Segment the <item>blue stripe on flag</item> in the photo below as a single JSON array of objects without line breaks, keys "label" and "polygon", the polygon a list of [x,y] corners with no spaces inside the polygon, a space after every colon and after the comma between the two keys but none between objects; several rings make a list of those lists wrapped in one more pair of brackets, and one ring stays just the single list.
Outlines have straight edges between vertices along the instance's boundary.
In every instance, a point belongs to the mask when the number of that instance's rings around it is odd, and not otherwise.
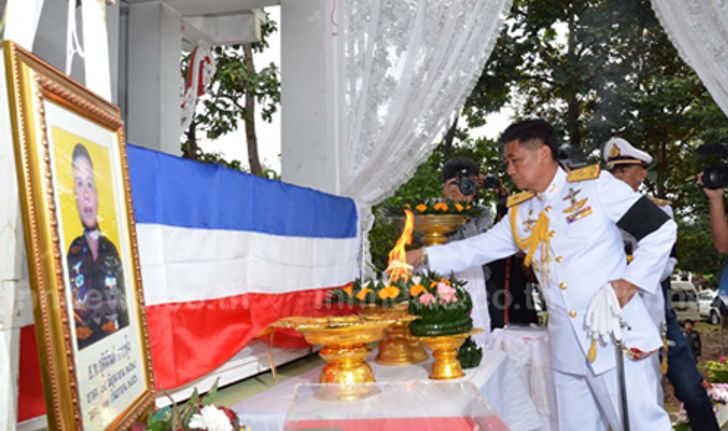
[{"label": "blue stripe on flag", "polygon": [[127,151],[135,221],[139,223],[160,224],[181,227],[249,231],[279,235],[330,238],[356,238],[357,222],[357,212],[354,200],[276,181],[264,179],[219,166],[192,161],[127,144]]}]

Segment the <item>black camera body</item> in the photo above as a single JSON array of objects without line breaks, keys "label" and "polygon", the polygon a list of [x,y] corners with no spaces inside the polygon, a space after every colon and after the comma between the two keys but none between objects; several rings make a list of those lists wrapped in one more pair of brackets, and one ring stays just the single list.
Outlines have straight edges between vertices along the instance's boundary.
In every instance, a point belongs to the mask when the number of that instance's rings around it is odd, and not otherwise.
[{"label": "black camera body", "polygon": [[719,166],[708,167],[703,170],[703,185],[705,188],[712,189],[724,188],[724,187],[728,186],[728,165],[717,165]]},{"label": "black camera body", "polygon": [[501,186],[499,180],[493,176],[486,176],[482,181],[477,181],[470,178],[458,175],[457,180],[457,185],[460,192],[465,196],[476,195],[480,188],[489,189],[497,189]]},{"label": "black camera body", "polygon": [[[710,189],[716,189],[728,186],[728,165],[724,162],[714,166],[708,167],[703,170],[703,187]],[[712,156],[717,155],[720,159],[724,161],[728,159],[728,137],[724,137],[714,143],[704,144],[697,148],[696,152],[703,156]]]}]

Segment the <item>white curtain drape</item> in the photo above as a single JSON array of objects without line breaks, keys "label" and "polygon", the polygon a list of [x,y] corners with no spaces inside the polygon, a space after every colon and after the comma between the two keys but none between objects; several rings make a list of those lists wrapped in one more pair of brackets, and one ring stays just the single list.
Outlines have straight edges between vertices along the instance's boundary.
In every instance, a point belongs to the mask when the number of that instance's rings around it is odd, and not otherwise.
[{"label": "white curtain drape", "polygon": [[652,7],[670,39],[677,49],[680,55],[695,71],[720,108],[728,115],[728,0],[652,0]]},{"label": "white curtain drape", "polygon": [[512,0],[352,0],[347,3],[344,55],[345,65],[346,132],[339,148],[340,176],[340,193],[357,199],[360,209],[360,217],[365,233],[372,223],[371,206],[390,195],[413,174],[417,166],[427,158],[475,85],[490,54]]}]

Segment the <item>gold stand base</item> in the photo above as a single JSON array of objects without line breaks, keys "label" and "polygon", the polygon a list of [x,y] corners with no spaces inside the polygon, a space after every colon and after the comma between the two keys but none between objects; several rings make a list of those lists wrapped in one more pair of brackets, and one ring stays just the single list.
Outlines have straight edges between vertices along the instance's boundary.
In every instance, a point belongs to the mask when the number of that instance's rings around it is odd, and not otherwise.
[{"label": "gold stand base", "polygon": [[370,396],[378,392],[377,387],[361,384],[375,382],[374,372],[366,361],[371,350],[366,344],[347,346],[326,346],[318,353],[327,363],[322,369],[319,379],[320,383],[333,385],[326,387],[319,388],[316,393],[316,398],[328,400],[356,400]]},{"label": "gold stand base", "polygon": [[430,379],[441,380],[453,379],[463,377],[464,373],[460,364],[457,358],[458,350],[469,334],[456,334],[456,335],[432,337],[423,337],[419,338],[433,351],[433,362],[430,375]]},{"label": "gold stand base", "polygon": [[346,384],[367,383],[375,382],[374,373],[366,360],[371,350],[366,344],[358,344],[354,345],[346,345],[324,346],[318,354],[327,362],[320,373],[319,383],[335,384],[346,385]]},{"label": "gold stand base", "polygon": [[409,322],[399,322],[385,329],[385,338],[380,342],[378,355],[375,357],[375,362],[382,365],[406,365],[419,363],[428,359],[428,355],[421,343],[417,338],[411,336],[409,332]]},{"label": "gold stand base", "polygon": [[458,350],[468,337],[483,332],[483,328],[475,328],[467,333],[444,336],[424,337],[419,337],[433,352],[433,362],[430,375],[430,379],[441,380],[453,379],[465,376],[460,363],[457,358]]}]

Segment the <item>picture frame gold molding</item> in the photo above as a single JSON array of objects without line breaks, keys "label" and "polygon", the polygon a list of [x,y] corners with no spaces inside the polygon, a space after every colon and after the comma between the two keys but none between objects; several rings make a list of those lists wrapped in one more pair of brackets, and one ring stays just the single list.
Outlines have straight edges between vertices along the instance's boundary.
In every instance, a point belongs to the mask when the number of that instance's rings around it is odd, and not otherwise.
[{"label": "picture frame gold molding", "polygon": [[49,427],[60,430],[83,429],[75,360],[65,290],[62,257],[56,212],[49,143],[43,101],[47,99],[90,121],[114,132],[119,146],[124,202],[131,255],[137,310],[136,317],[138,324],[143,360],[142,368],[145,376],[143,393],[112,420],[106,429],[127,429],[152,407],[155,397],[148,329],[144,304],[123,126],[119,109],[35,56],[11,41],[4,41],[3,46],[8,94],[27,259],[33,299],[36,334]]}]

